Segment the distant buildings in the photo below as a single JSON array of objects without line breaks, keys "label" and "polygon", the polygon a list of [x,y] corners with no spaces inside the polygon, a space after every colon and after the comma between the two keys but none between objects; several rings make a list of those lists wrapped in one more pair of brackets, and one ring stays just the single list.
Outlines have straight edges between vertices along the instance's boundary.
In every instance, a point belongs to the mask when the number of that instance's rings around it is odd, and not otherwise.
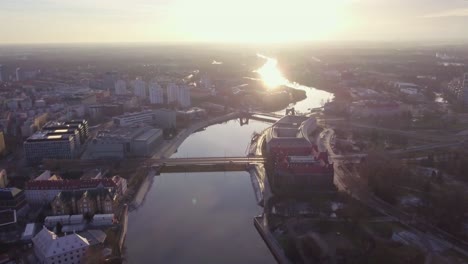
[{"label": "distant buildings", "polygon": [[167,86],[167,103],[169,104],[178,102],[179,94],[179,86],[173,83],[169,83]]},{"label": "distant buildings", "polygon": [[160,85],[158,83],[154,82],[149,84],[149,95],[150,103],[153,104],[164,104],[164,92]]},{"label": "distant buildings", "polygon": [[173,83],[169,83],[167,87],[167,92],[168,104],[175,103],[179,106],[183,108],[185,108],[190,107],[191,103],[190,90],[189,86],[185,85],[183,85],[179,86]]},{"label": "distant buildings", "polygon": [[187,108],[191,106],[191,104],[190,89],[188,85],[183,85],[179,87],[179,91],[178,100],[179,106],[183,108]]},{"label": "distant buildings", "polygon": [[128,93],[126,83],[124,80],[119,80],[115,82],[115,94],[118,95],[124,95]]},{"label": "distant buildings", "polygon": [[462,86],[462,99],[465,104],[468,104],[468,73],[465,73],[463,77]]},{"label": "distant buildings", "polygon": [[5,66],[0,64],[0,82],[7,82],[8,80],[8,78]]},{"label": "distant buildings", "polygon": [[115,91],[115,84],[118,79],[118,73],[114,71],[112,72],[106,72],[103,77],[103,87],[101,87],[105,90]]},{"label": "distant buildings", "polygon": [[146,82],[141,79],[141,77],[138,77],[136,80],[132,81],[132,83],[134,95],[142,99],[147,98],[147,95]]},{"label": "distant buildings", "polygon": [[59,237],[45,227],[32,239],[32,240],[36,257],[39,259],[39,263],[50,264],[57,264],[61,263],[74,264],[84,263],[84,259],[90,244],[87,239],[75,233]]},{"label": "distant buildings", "polygon": [[24,80],[24,70],[22,68],[18,67],[16,70],[16,81],[20,81]]},{"label": "distant buildings", "polygon": [[398,103],[390,101],[366,100],[354,102],[351,104],[350,111],[351,115],[356,118],[382,117],[388,117],[400,115],[405,112],[404,111],[403,107]]},{"label": "distant buildings", "polygon": [[446,88],[446,92],[450,95],[456,98],[459,102],[464,104],[465,106],[468,105],[468,72],[467,72],[460,78],[455,78],[448,83]]}]

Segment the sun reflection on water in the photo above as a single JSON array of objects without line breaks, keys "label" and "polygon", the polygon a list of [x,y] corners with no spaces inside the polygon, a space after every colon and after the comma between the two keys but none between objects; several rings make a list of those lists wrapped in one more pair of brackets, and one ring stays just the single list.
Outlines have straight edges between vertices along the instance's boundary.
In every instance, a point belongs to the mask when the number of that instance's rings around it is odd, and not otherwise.
[{"label": "sun reflection on water", "polygon": [[273,89],[283,85],[286,85],[287,81],[287,79],[285,78],[277,67],[278,63],[276,59],[269,58],[261,55],[257,55],[267,60],[265,64],[257,70],[254,72],[257,72],[260,76],[263,82],[268,89]]}]

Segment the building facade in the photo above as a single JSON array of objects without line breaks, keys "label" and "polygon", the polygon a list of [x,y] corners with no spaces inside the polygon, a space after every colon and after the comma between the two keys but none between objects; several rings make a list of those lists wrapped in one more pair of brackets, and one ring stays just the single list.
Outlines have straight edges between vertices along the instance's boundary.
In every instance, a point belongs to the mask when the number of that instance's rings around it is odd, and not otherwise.
[{"label": "building facade", "polygon": [[127,88],[126,82],[123,80],[119,80],[115,82],[115,94],[118,95],[124,95],[128,93]]},{"label": "building facade", "polygon": [[183,85],[179,87],[178,102],[180,107],[185,108],[187,108],[191,106],[190,87],[187,85]]},{"label": "building facade", "polygon": [[153,111],[149,110],[145,110],[145,111],[130,113],[126,113],[123,115],[117,116],[113,118],[113,121],[116,126],[123,126],[121,127],[136,125],[136,124],[147,123],[145,124],[152,123],[154,120],[154,115]]},{"label": "building facade", "polygon": [[169,104],[173,103],[177,103],[179,98],[179,86],[173,83],[169,83],[167,86],[167,103]]},{"label": "building facade", "polygon": [[25,186],[25,193],[26,201],[30,204],[37,205],[41,205],[48,204],[62,191],[92,191],[100,189],[110,189],[113,194],[116,188],[116,183],[112,179],[106,178],[99,179],[79,180],[63,180],[52,177],[47,180],[35,180],[27,182]]},{"label": "building facade", "polygon": [[115,158],[120,159],[131,156],[150,156],[155,147],[161,143],[163,139],[163,135],[162,130],[144,126],[138,127],[122,127],[109,131],[99,131],[95,138],[88,144],[88,149],[89,157],[96,159],[101,158]]},{"label": "building facade", "polygon": [[158,83],[154,82],[149,85],[149,95],[150,103],[153,104],[164,104],[164,92],[160,85]]},{"label": "building facade", "polygon": [[100,214],[109,214],[113,213],[114,205],[114,195],[111,189],[106,189],[102,188],[100,189],[81,191],[61,191],[53,200],[50,204],[54,215],[89,214],[89,215]]},{"label": "building facade", "polygon": [[75,138],[70,134],[58,134],[54,135],[47,132],[37,132],[34,134],[25,141],[23,145],[25,154],[26,161],[30,164],[36,164],[41,162],[45,159],[73,159],[75,156],[76,145],[75,144]]},{"label": "building facade", "polygon": [[146,84],[145,80],[144,82],[141,77],[138,77],[136,80],[132,81],[132,83],[134,95],[142,99],[147,98]]}]

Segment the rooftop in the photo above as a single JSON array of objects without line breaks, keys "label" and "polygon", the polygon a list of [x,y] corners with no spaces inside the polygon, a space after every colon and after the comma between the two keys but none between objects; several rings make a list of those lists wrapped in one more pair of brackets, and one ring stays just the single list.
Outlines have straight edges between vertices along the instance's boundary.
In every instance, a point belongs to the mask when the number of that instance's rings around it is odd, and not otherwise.
[{"label": "rooftop", "polygon": [[22,190],[15,187],[11,188],[0,188],[0,200],[3,199],[12,199],[16,196],[22,192]]},{"label": "rooftop", "polygon": [[54,256],[63,254],[69,252],[75,251],[82,248],[86,248],[90,245],[87,239],[77,234],[72,234],[61,237],[59,237],[45,227],[32,239],[35,248],[36,248],[47,258]]},{"label": "rooftop", "polygon": [[135,140],[140,141],[145,141],[149,139],[151,137],[156,134],[162,134],[162,130],[160,129],[153,128],[153,129],[148,130],[136,137]]},{"label": "rooftop", "polygon": [[111,188],[115,187],[115,183],[112,179],[108,178],[103,178],[101,179],[75,180],[36,180],[27,182],[25,189],[30,190],[74,190],[96,188],[100,187],[107,188]]},{"label": "rooftop", "polygon": [[26,140],[27,142],[38,141],[57,140],[69,140],[75,135],[71,133],[57,134],[56,134],[50,131],[38,131],[32,135]]}]

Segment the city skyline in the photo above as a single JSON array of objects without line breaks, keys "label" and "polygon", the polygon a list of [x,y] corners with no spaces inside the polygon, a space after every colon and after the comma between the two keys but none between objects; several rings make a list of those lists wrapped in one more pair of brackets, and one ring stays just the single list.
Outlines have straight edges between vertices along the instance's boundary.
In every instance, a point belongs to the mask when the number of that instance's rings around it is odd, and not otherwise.
[{"label": "city skyline", "polygon": [[226,1],[202,0],[198,1],[178,0],[137,0],[130,3],[121,0],[111,1],[94,1],[20,0],[18,1],[3,1],[0,13],[0,21],[4,26],[0,31],[3,37],[0,44],[19,43],[134,42],[234,42],[265,43],[319,41],[359,41],[364,40],[385,41],[438,40],[468,40],[467,36],[460,34],[468,21],[468,1],[462,0],[441,1],[429,0],[418,0],[409,2],[401,0],[392,1],[376,0],[342,0],[320,1],[316,0],[270,1],[262,0],[252,1]]}]

